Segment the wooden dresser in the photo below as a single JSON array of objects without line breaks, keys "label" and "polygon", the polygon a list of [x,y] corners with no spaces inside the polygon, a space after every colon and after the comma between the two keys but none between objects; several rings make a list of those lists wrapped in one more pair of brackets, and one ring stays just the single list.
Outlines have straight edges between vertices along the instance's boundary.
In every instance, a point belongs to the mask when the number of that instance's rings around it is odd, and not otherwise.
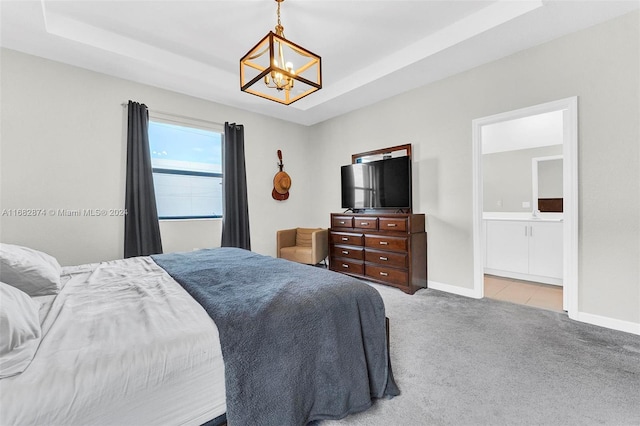
[{"label": "wooden dresser", "polygon": [[407,293],[412,294],[419,289],[427,287],[427,262],[426,251],[427,245],[425,227],[425,214],[420,214],[381,213],[383,214],[331,214],[331,228],[329,232],[330,254],[330,269],[334,271],[344,273],[368,280],[393,286]]}]

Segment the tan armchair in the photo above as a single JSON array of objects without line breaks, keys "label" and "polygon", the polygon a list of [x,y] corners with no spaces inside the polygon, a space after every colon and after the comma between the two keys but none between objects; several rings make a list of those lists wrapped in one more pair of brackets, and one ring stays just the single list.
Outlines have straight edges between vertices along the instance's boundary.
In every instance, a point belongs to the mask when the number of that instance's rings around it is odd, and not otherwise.
[{"label": "tan armchair", "polygon": [[300,263],[315,265],[322,261],[324,263],[328,253],[328,230],[319,228],[295,228],[293,229],[281,230],[277,231],[277,257]]}]

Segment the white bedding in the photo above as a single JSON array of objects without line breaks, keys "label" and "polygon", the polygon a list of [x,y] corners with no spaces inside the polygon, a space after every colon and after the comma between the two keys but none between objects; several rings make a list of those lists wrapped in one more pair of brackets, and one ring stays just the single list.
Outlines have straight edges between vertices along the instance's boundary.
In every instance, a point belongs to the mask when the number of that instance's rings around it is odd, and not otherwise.
[{"label": "white bedding", "polygon": [[0,425],[198,425],[225,413],[224,369],[217,328],[203,308],[177,283],[147,256],[62,269],[64,286],[58,295],[33,298],[41,302],[42,341],[31,364],[19,375],[0,380]]}]

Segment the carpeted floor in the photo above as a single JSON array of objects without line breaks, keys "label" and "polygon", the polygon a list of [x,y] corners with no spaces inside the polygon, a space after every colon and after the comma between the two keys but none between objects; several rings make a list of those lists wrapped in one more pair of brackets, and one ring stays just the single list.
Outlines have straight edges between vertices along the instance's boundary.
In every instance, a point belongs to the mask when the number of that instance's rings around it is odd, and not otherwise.
[{"label": "carpeted floor", "polygon": [[476,300],[428,289],[421,290],[412,297],[390,287],[373,285],[383,296],[390,321],[392,363],[395,377],[402,394],[394,399],[377,401],[369,410],[338,421],[323,421],[322,426],[343,425],[384,426],[444,425],[640,425],[640,336],[615,331],[569,320],[565,314],[488,299]]}]

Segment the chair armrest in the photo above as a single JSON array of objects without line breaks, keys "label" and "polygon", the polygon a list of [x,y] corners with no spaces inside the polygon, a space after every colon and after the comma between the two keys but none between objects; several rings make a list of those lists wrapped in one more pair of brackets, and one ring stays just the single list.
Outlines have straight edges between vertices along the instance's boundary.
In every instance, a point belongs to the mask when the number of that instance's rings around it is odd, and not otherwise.
[{"label": "chair armrest", "polygon": [[321,229],[323,230],[314,231],[312,234],[312,253],[315,264],[325,259],[328,255],[328,229]]},{"label": "chair armrest", "polygon": [[291,247],[296,245],[296,233],[297,231],[295,227],[294,229],[290,229],[282,230],[277,231],[277,257],[280,258],[280,249],[286,247]]}]

